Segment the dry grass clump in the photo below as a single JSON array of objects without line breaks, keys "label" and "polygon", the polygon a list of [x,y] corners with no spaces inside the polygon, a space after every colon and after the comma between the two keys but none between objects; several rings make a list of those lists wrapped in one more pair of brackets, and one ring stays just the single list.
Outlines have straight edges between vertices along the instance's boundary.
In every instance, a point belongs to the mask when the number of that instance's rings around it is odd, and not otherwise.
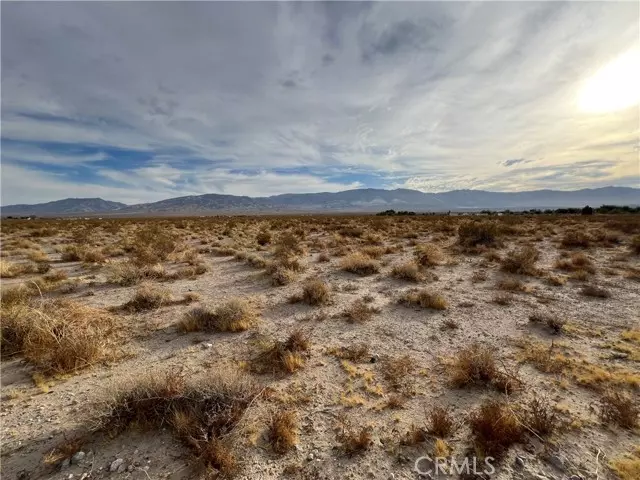
[{"label": "dry grass clump", "polygon": [[535,313],[529,316],[529,321],[536,324],[545,325],[550,329],[552,333],[557,334],[561,333],[566,323],[566,320],[550,314]]},{"label": "dry grass clump", "polygon": [[359,429],[351,426],[348,422],[344,422],[337,436],[337,439],[346,455],[351,456],[365,452],[372,446],[373,442],[372,428],[364,426]]},{"label": "dry grass clump", "polygon": [[103,310],[86,306],[67,300],[44,300],[36,306],[26,305],[26,299],[14,300],[10,306],[3,304],[1,333],[2,337],[2,357],[19,354],[38,369],[48,374],[66,373],[78,370],[99,362],[115,358],[115,348],[116,324],[115,319]]},{"label": "dry grass clump", "polygon": [[44,251],[40,250],[37,250],[30,252],[27,256],[28,259],[33,262],[38,263],[45,263],[49,261],[49,257],[48,256]]},{"label": "dry grass clump", "polygon": [[303,302],[313,306],[323,305],[329,303],[331,298],[331,292],[328,284],[318,279],[311,279],[304,283],[301,293],[293,296],[289,299],[291,303]]},{"label": "dry grass clump", "polygon": [[271,281],[274,286],[281,286],[289,284],[295,281],[297,277],[297,275],[295,271],[286,268],[278,265],[270,271]]},{"label": "dry grass clump", "polygon": [[171,231],[158,224],[144,226],[137,231],[133,239],[131,256],[133,261],[139,266],[156,264],[165,260],[173,253],[177,245],[177,240]]},{"label": "dry grass clump", "polygon": [[290,232],[284,232],[278,236],[275,243],[274,256],[279,259],[299,256],[304,254],[305,251],[299,237]]},{"label": "dry grass clump", "polygon": [[304,360],[303,353],[308,351],[310,347],[310,340],[308,334],[298,329],[293,331],[285,341],[274,340],[266,343],[262,346],[262,350],[253,362],[253,369],[261,373],[273,372],[293,373],[304,366]]},{"label": "dry grass clump", "polygon": [[418,282],[423,281],[424,277],[421,272],[419,266],[413,261],[409,261],[404,263],[394,266],[391,271],[391,276],[398,279],[410,281],[414,282]]},{"label": "dry grass clump", "polygon": [[522,349],[521,360],[532,363],[536,369],[544,373],[561,373],[568,367],[569,363],[568,359],[561,354],[556,352],[556,348],[553,342],[548,347],[540,343],[524,341],[518,345]]},{"label": "dry grass clump", "polygon": [[640,476],[640,447],[635,446],[635,452],[613,459],[609,464],[610,467],[621,480],[637,480]]},{"label": "dry grass clump", "polygon": [[407,292],[400,298],[399,303],[408,306],[421,306],[419,307],[439,310],[444,310],[448,307],[448,303],[443,296],[435,292],[425,289]]},{"label": "dry grass clump", "polygon": [[548,401],[538,397],[534,397],[528,404],[524,416],[524,424],[537,435],[543,437],[553,434],[559,426],[559,419],[555,409],[550,405]]},{"label": "dry grass clump", "polygon": [[407,355],[404,355],[396,358],[388,358],[381,362],[382,373],[385,380],[389,385],[392,390],[402,392],[408,392],[411,388],[413,383],[410,375],[416,370],[416,364],[414,359]]},{"label": "dry grass clump", "polygon": [[361,253],[354,253],[347,256],[341,260],[340,265],[341,270],[364,276],[380,272],[380,264],[375,260]]},{"label": "dry grass clump", "polygon": [[513,406],[504,401],[489,399],[484,402],[480,405],[479,409],[471,414],[468,421],[476,448],[485,456],[491,456],[499,459],[514,444],[519,442],[523,439],[525,431],[515,414],[513,410]]},{"label": "dry grass clump", "polygon": [[246,301],[242,299],[233,299],[212,310],[207,307],[202,306],[194,308],[185,314],[178,325],[178,329],[182,332],[206,331],[213,332],[237,332],[244,331],[257,324],[257,314],[254,308]]},{"label": "dry grass clump", "polygon": [[613,391],[603,396],[600,402],[600,415],[603,421],[607,423],[613,423],[623,428],[632,429],[637,426],[640,413],[640,406],[635,399],[625,393],[617,391]]},{"label": "dry grass clump", "polygon": [[491,301],[496,304],[498,305],[505,306],[509,305],[513,302],[514,296],[508,293],[500,292],[501,293],[497,293],[492,297]]},{"label": "dry grass clump", "polygon": [[611,293],[607,290],[601,287],[590,285],[585,285],[581,290],[581,294],[585,296],[599,298],[611,298]]},{"label": "dry grass clump", "polygon": [[433,266],[441,264],[445,258],[444,254],[438,246],[434,244],[423,244],[415,247],[414,254],[416,261],[419,265],[426,266]]},{"label": "dry grass clump", "polygon": [[238,472],[240,464],[233,447],[233,440],[244,413],[261,391],[258,385],[249,378],[237,372],[216,369],[200,377],[185,376],[174,370],[160,373],[155,372],[136,377],[119,388],[105,404],[95,430],[117,434],[134,426],[149,429],[163,429],[168,427],[191,451],[201,464],[214,476],[230,476]]},{"label": "dry grass clump", "polygon": [[272,233],[267,230],[261,230],[256,236],[256,241],[261,247],[270,243],[272,239]]},{"label": "dry grass clump", "polygon": [[374,307],[368,306],[363,299],[358,299],[350,305],[343,313],[343,315],[349,322],[354,323],[363,323],[367,321],[371,320],[374,314],[379,313],[380,310]]},{"label": "dry grass clump", "polygon": [[496,287],[501,290],[505,291],[518,292],[527,292],[527,287],[522,281],[517,278],[503,278],[497,282]]},{"label": "dry grass clump", "polygon": [[31,273],[35,273],[37,270],[35,264],[25,263],[14,263],[8,262],[4,260],[0,260],[0,278],[14,278],[24,274]]},{"label": "dry grass clump", "polygon": [[525,246],[519,250],[508,253],[502,260],[501,269],[506,272],[515,274],[532,275],[538,275],[539,272],[535,265],[539,258],[539,252],[535,247],[529,246]]},{"label": "dry grass clump", "polygon": [[497,361],[493,350],[488,347],[475,343],[467,347],[461,349],[450,359],[447,368],[452,386],[459,388],[474,385],[491,386],[497,390],[506,393],[511,393],[521,387],[521,380],[515,375],[511,375],[498,368]]},{"label": "dry grass clump", "polygon": [[335,356],[340,359],[348,360],[357,363],[362,362],[371,358],[368,345],[364,343],[354,345],[346,346],[331,350],[331,354]]},{"label": "dry grass clump", "polygon": [[570,230],[565,233],[561,241],[561,246],[568,248],[589,248],[591,240],[587,234],[581,231],[577,230]]},{"label": "dry grass clump", "polygon": [[168,290],[151,284],[142,284],[135,292],[133,298],[124,304],[122,308],[131,312],[137,312],[156,309],[171,302],[171,295]]},{"label": "dry grass clump", "polygon": [[299,429],[297,415],[295,411],[291,410],[280,410],[273,415],[270,420],[268,430],[268,437],[273,449],[276,453],[283,454],[295,447],[298,442],[298,433]]},{"label": "dry grass clump", "polygon": [[359,252],[373,259],[378,260],[383,256],[386,252],[385,248],[378,246],[366,246],[368,247],[363,247]]},{"label": "dry grass clump", "polygon": [[439,438],[446,438],[453,434],[458,425],[454,420],[451,414],[451,409],[440,406],[435,406],[426,414],[427,423],[426,432]]},{"label": "dry grass clump", "polygon": [[458,228],[458,243],[462,246],[467,248],[472,247],[484,246],[487,247],[497,245],[499,233],[498,226],[496,223],[487,221],[480,221],[466,220],[461,223]]},{"label": "dry grass clump", "polygon": [[582,253],[574,253],[568,258],[562,258],[557,260],[554,265],[556,269],[572,272],[584,272],[587,274],[595,273],[595,268],[592,261],[587,256]]},{"label": "dry grass clump", "polygon": [[640,235],[636,235],[631,239],[629,247],[632,253],[637,254],[635,255],[640,255]]}]

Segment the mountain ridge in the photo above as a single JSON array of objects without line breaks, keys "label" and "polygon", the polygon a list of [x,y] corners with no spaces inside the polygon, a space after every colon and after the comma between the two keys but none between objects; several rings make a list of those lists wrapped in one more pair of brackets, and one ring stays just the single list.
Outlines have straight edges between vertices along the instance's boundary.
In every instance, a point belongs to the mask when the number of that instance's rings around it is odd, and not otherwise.
[{"label": "mountain ridge", "polygon": [[3,216],[14,215],[62,215],[103,213],[107,214],[160,214],[228,212],[252,212],[257,213],[280,212],[372,212],[389,209],[429,211],[500,209],[559,208],[581,207],[587,204],[598,206],[605,204],[626,205],[640,205],[640,189],[629,187],[602,187],[568,191],[546,189],[518,192],[497,192],[465,189],[434,193],[408,189],[396,189],[390,190],[369,188],[345,190],[340,192],[290,193],[259,197],[241,196],[214,193],[170,198],[154,202],[129,205],[99,198],[70,198],[32,205],[28,204],[8,205],[0,207],[0,212]]}]

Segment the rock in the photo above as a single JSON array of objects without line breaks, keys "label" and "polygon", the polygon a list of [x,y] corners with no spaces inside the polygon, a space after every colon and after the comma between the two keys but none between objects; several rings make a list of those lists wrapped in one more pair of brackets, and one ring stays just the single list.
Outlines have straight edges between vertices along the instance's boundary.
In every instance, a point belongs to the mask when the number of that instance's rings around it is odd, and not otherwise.
[{"label": "rock", "polygon": [[134,468],[134,466],[130,464],[127,468],[128,473],[129,472],[133,472]]},{"label": "rock", "polygon": [[395,476],[392,472],[387,478],[387,480],[395,480]]},{"label": "rock", "polygon": [[521,456],[516,456],[514,460],[514,466],[520,469],[525,467],[525,462],[524,458],[520,457]]},{"label": "rock", "polygon": [[209,349],[213,347],[213,344],[211,343],[203,343],[202,346],[203,349]]},{"label": "rock", "polygon": [[569,480],[584,480],[584,478],[582,476],[578,475],[571,475],[569,478]]},{"label": "rock", "polygon": [[116,472],[122,466],[124,466],[124,460],[121,458],[117,458],[117,459],[113,461],[110,465],[109,470],[111,472]]},{"label": "rock", "polygon": [[123,473],[126,469],[125,465],[124,464],[124,463],[120,465],[117,469],[117,473]]},{"label": "rock", "polygon": [[314,459],[314,455],[313,453],[309,453],[307,457],[308,462],[309,461],[312,461]]},{"label": "rock", "polygon": [[565,471],[565,459],[562,457],[558,455],[551,455],[548,460],[550,464],[554,466],[556,468],[561,471]]},{"label": "rock", "polygon": [[69,467],[71,462],[69,458],[65,458],[62,462],[61,464],[61,468],[64,469]]},{"label": "rock", "polygon": [[86,455],[85,452],[81,451],[77,451],[71,458],[71,463],[74,464],[78,464],[83,461]]}]

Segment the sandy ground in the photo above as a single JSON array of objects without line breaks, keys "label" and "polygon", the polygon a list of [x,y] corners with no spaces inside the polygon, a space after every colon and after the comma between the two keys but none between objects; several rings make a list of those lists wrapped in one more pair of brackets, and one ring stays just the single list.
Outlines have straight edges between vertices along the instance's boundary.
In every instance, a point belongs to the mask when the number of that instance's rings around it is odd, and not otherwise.
[{"label": "sandy ground", "polygon": [[[607,465],[610,460],[632,450],[640,441],[639,432],[601,424],[596,407],[602,391],[581,386],[566,376],[540,373],[527,363],[518,363],[517,340],[523,338],[559,342],[568,354],[602,366],[640,372],[638,362],[616,354],[606,346],[619,340],[622,331],[639,328],[640,283],[623,276],[623,268],[640,266],[638,257],[628,257],[626,247],[592,248],[587,251],[599,271],[589,282],[610,290],[611,299],[589,298],[580,294],[581,282],[571,281],[561,286],[551,286],[542,278],[520,276],[530,291],[513,294],[513,302],[505,307],[492,302],[498,280],[505,275],[481,256],[450,255],[447,262],[431,269],[439,278],[422,284],[443,294],[450,306],[443,311],[404,307],[396,303],[401,294],[417,285],[389,277],[391,266],[413,257],[409,245],[401,252],[384,255],[381,273],[364,277],[339,271],[339,256],[318,264],[316,251],[304,257],[308,268],[294,284],[276,288],[262,271],[231,258],[201,254],[208,271],[195,279],[162,283],[176,298],[187,292],[198,292],[202,304],[214,306],[234,297],[247,297],[261,310],[259,326],[241,333],[177,333],[175,324],[192,305],[175,305],[144,313],[121,314],[126,331],[121,341],[129,356],[110,365],[98,365],[73,375],[51,379],[48,387],[34,386],[32,368],[18,357],[2,361],[2,479],[65,478],[178,479],[196,478],[187,450],[167,431],[131,431],[113,438],[98,435],[82,448],[84,460],[49,467],[42,458],[69,433],[92,422],[99,404],[121,380],[175,366],[188,375],[229,365],[241,369],[252,356],[256,339],[266,335],[282,339],[297,326],[309,332],[313,344],[304,368],[291,375],[256,375],[257,380],[277,391],[300,414],[300,439],[296,448],[283,456],[274,454],[265,439],[265,426],[274,402],[256,402],[242,422],[246,433],[238,444],[243,467],[238,479],[282,479],[288,466],[293,478],[334,479],[422,479],[414,470],[415,460],[434,451],[431,440],[410,447],[399,442],[412,425],[424,425],[424,411],[434,405],[450,406],[459,420],[465,418],[484,398],[500,394],[479,387],[451,389],[442,360],[473,342],[487,343],[510,368],[517,369],[526,387],[514,396],[521,402],[536,394],[549,399],[569,426],[546,443],[532,437],[512,448],[490,477],[495,479],[616,478]],[[77,262],[53,264],[83,279],[80,288],[65,296],[96,307],[115,307],[128,301],[136,287],[105,285],[103,268],[89,273]],[[393,410],[383,407],[391,392],[381,372],[381,360],[407,354],[417,365],[410,381],[413,392],[402,409]],[[349,458],[340,450],[336,435],[342,417],[357,426],[371,425],[375,436],[371,449]],[[288,303],[288,298],[299,291],[304,278],[319,278],[331,284],[331,304],[318,307]],[[367,294],[373,297],[371,304],[381,310],[369,322],[354,325],[339,316],[344,309]],[[355,364],[349,372],[331,352],[333,347],[367,344],[374,362]],[[556,337],[527,320],[533,312],[554,312],[576,327]],[[535,244],[543,254],[538,266],[547,272],[558,256],[557,242],[547,239]],[[461,427],[447,442],[460,459],[470,444],[468,427]],[[124,472],[110,472],[109,466],[117,459],[123,459]],[[471,276],[478,271],[486,272],[487,280],[474,283]],[[452,318],[459,328],[449,330],[443,322]],[[5,286],[24,279],[3,280]],[[455,240],[453,236],[442,244],[445,248]]]}]

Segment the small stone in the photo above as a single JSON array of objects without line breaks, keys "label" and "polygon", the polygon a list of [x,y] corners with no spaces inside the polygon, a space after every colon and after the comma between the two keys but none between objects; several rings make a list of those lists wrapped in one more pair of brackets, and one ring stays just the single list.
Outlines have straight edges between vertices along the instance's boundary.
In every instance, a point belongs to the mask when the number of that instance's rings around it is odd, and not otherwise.
[{"label": "small stone", "polygon": [[395,474],[391,473],[387,478],[387,480],[395,480]]},{"label": "small stone", "polygon": [[211,343],[203,343],[202,346],[203,349],[209,349],[213,347],[213,344]]},{"label": "small stone", "polygon": [[111,463],[109,468],[110,472],[116,472],[124,464],[124,460],[122,458],[118,458]]},{"label": "small stone", "polygon": [[69,458],[65,458],[62,462],[61,464],[61,468],[64,469],[69,467],[71,462]]},{"label": "small stone", "polygon": [[313,453],[309,453],[307,457],[308,462],[309,461],[312,461],[314,459],[314,455]]},{"label": "small stone", "polygon": [[130,464],[127,468],[128,473],[129,472],[133,472],[134,468],[134,466]]},{"label": "small stone", "polygon": [[525,460],[521,457],[520,456],[516,456],[514,460],[514,466],[516,466],[518,468],[524,468],[525,464]]},{"label": "small stone", "polygon": [[71,458],[71,463],[74,464],[78,464],[83,461],[86,455],[85,452],[81,451],[77,451]]},{"label": "small stone", "polygon": [[123,464],[121,464],[117,469],[117,473],[123,473],[126,469],[125,465]]}]

